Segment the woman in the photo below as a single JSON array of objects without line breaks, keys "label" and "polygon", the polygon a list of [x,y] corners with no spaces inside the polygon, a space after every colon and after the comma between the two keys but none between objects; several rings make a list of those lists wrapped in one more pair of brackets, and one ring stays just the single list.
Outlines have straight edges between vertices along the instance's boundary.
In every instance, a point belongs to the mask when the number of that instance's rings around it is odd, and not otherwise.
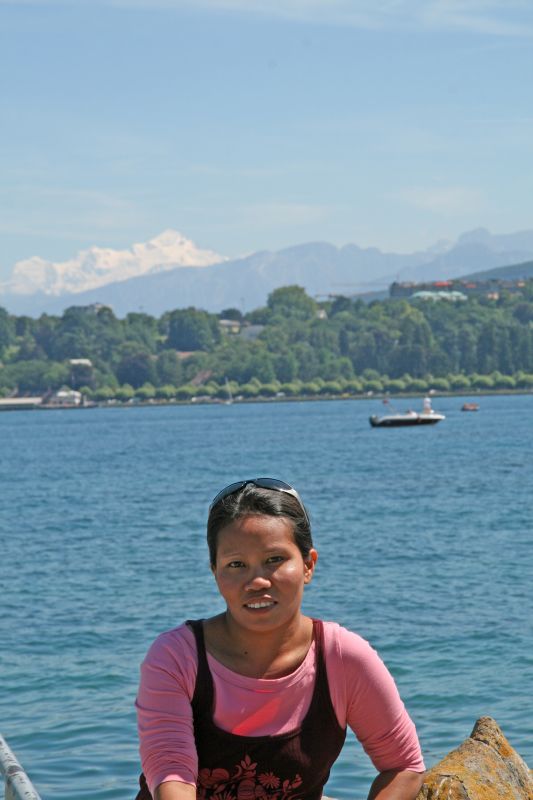
[{"label": "woman", "polygon": [[141,668],[141,680],[137,703],[141,758],[144,772],[137,800],[161,800],[319,800],[333,764],[342,749],[347,725],[354,731],[379,772],[368,797],[377,800],[414,800],[422,784],[424,767],[414,726],[400,699],[391,675],[366,641],[337,625],[310,619],[301,612],[304,586],[312,580],[318,555],[312,544],[309,516],[295,489],[278,479],[262,478],[232,483],[216,495],[209,509],[207,536],[212,571],[227,611],[207,620],[188,622],[161,635],[153,644]]}]

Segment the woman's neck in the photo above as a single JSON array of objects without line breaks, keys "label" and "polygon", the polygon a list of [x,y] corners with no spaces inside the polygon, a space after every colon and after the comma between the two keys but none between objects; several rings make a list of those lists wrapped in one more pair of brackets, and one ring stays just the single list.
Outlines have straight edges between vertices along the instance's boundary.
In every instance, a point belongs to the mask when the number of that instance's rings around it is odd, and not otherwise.
[{"label": "woman's neck", "polygon": [[227,612],[204,622],[206,646],[209,653],[229,669],[245,676],[259,678],[277,678],[292,673],[305,659],[313,638],[313,627],[311,619],[301,614],[289,624],[277,629],[266,631],[255,631],[243,628],[236,623]]}]

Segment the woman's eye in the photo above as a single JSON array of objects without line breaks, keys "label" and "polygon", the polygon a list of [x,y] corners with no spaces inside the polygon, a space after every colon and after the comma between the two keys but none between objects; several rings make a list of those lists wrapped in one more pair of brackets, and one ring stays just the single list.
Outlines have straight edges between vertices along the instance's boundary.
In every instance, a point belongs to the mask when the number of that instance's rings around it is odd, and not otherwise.
[{"label": "woman's eye", "polygon": [[280,563],[284,560],[283,556],[273,556],[268,559],[268,563]]},{"label": "woman's eye", "polygon": [[238,568],[244,566],[244,563],[241,561],[231,561],[233,562],[229,562],[227,566],[230,568]]}]

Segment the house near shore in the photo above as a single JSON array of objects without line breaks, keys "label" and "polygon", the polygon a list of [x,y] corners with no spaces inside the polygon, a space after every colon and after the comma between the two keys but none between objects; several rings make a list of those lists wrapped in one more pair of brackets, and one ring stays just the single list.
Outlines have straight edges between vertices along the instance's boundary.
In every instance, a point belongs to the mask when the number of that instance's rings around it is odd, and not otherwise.
[{"label": "house near shore", "polygon": [[56,391],[46,397],[46,405],[56,407],[68,407],[79,406],[83,404],[83,397],[80,392],[69,388],[63,388]]}]

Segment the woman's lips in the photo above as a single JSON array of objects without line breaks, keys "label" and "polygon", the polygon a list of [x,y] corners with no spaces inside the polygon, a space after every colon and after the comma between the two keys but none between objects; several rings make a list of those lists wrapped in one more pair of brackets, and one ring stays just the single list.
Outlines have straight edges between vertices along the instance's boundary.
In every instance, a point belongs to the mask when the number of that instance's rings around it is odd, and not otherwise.
[{"label": "woman's lips", "polygon": [[252,610],[259,610],[271,608],[275,605],[275,601],[271,600],[258,600],[256,601],[250,601],[247,603],[245,603],[245,607]]}]

